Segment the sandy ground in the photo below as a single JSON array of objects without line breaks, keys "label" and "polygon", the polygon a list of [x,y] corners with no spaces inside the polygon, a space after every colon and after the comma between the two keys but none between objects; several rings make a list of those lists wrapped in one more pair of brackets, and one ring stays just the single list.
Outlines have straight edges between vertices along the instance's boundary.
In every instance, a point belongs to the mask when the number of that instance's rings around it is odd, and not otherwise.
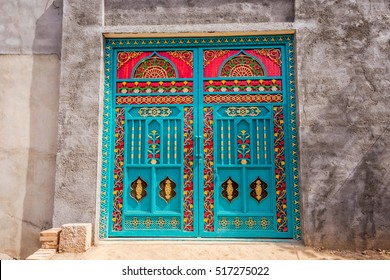
[{"label": "sandy ground", "polygon": [[369,260],[390,260],[390,251],[379,250],[375,251],[367,250],[361,252],[324,250],[306,247],[298,242],[237,242],[171,241],[111,241],[100,243],[84,253],[59,253],[52,257],[53,260],[206,260],[291,260],[344,260],[348,259]]}]

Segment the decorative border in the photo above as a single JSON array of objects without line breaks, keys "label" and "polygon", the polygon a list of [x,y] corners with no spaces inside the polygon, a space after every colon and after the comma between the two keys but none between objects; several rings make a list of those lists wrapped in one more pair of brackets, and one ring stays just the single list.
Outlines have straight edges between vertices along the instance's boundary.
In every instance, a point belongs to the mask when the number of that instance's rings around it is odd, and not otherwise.
[{"label": "decorative border", "polygon": [[209,232],[214,232],[214,168],[213,170],[214,161],[213,124],[213,107],[205,107],[204,110],[204,168],[204,231]]},{"label": "decorative border", "polygon": [[[251,46],[281,44],[285,45],[285,57],[287,57],[286,63],[283,63],[287,73],[285,82],[287,103],[285,120],[289,122],[289,132],[287,138],[290,143],[289,149],[291,154],[292,178],[292,188],[293,206],[292,221],[294,236],[297,240],[301,240],[299,193],[298,166],[298,136],[296,120],[296,99],[295,84],[294,59],[294,35],[262,35],[238,36],[234,34],[231,36],[225,36],[198,38],[162,38],[144,39],[140,38],[118,39],[110,38],[105,40],[104,75],[104,93],[102,144],[102,170],[100,200],[100,207],[99,238],[108,238],[108,219],[109,199],[108,190],[111,174],[109,161],[112,148],[110,141],[110,126],[112,115],[111,109],[112,99],[111,79],[113,78],[113,70],[116,65],[113,61],[114,48],[129,47],[137,48],[182,47],[220,47],[228,45],[240,46],[241,45]],[[140,104],[138,103],[128,103],[131,104]],[[281,98],[279,102],[283,102]]]},{"label": "decorative border", "polygon": [[294,35],[272,35],[262,36],[226,36],[193,38],[189,37],[175,38],[151,38],[147,39],[143,38],[130,38],[122,39],[110,38],[105,41],[108,46],[123,47],[141,48],[160,47],[167,47],[171,46],[178,47],[186,47],[190,46],[194,47],[209,46],[218,46],[233,45],[237,46],[244,45],[256,45],[263,44],[261,45],[280,43],[287,43],[293,41]]},{"label": "decorative border", "polygon": [[105,48],[104,63],[104,93],[103,98],[104,102],[103,111],[103,118],[102,147],[102,174],[101,181],[100,204],[99,236],[99,238],[103,239],[108,237],[108,226],[109,208],[108,203],[109,199],[108,190],[110,178],[109,169],[109,160],[111,147],[109,141],[109,137],[111,117],[111,110],[110,110],[112,99],[111,81],[112,75],[112,68],[116,65],[112,65],[113,48],[108,44],[106,39],[104,50]]},{"label": "decorative border", "polygon": [[180,230],[180,220],[176,217],[169,217],[165,216],[155,217],[129,216],[125,216],[124,221],[124,226],[125,230],[159,230],[163,229],[170,230]]},{"label": "decorative border", "polygon": [[297,240],[301,240],[302,236],[301,237],[300,203],[299,204],[300,198],[299,180],[298,171],[298,134],[296,116],[296,110],[297,112],[296,103],[295,74],[294,61],[295,57],[294,46],[294,40],[289,40],[286,44],[286,51],[287,63],[285,63],[287,70],[287,76],[286,80],[287,88],[288,103],[287,110],[288,113],[287,118],[290,124],[289,129],[290,151],[291,155],[292,181],[292,190],[293,204],[292,211],[293,225],[293,238]]},{"label": "decorative border", "polygon": [[204,90],[206,92],[211,92],[209,93],[216,92],[248,92],[246,93],[255,92],[271,92],[281,91],[282,80],[278,79],[266,80],[261,79],[259,80],[236,80],[238,79],[233,80],[229,79],[223,80],[210,80],[203,82]]},{"label": "decorative border", "polygon": [[286,180],[285,163],[285,155],[284,132],[284,123],[283,106],[274,107],[274,142],[275,164],[276,193],[277,223],[277,230],[283,232],[288,232],[287,219],[287,208],[286,189],[286,185],[285,178]]},{"label": "decorative border", "polygon": [[193,68],[193,53],[192,51],[182,50],[176,50],[174,51],[168,51],[167,53],[174,57],[179,59],[185,63],[192,68]]},{"label": "decorative border", "polygon": [[261,94],[243,95],[236,95],[229,94],[225,95],[204,95],[204,103],[208,104],[213,103],[225,104],[228,103],[273,103],[271,102],[279,103],[283,101],[283,97],[282,94],[269,94],[265,95]]},{"label": "decorative border", "polygon": [[229,217],[225,216],[220,216],[222,217],[218,217],[218,230],[262,230],[260,231],[269,230],[274,230],[274,222],[273,224],[274,216],[261,216],[243,217],[233,216]]},{"label": "decorative border", "polygon": [[115,126],[116,124],[115,133],[115,146],[114,153],[115,151],[114,168],[114,182],[113,199],[113,203],[112,222],[113,220],[112,229],[114,231],[122,231],[122,222],[123,190],[123,176],[124,154],[124,121],[125,117],[124,114],[125,108],[116,108],[116,117]]},{"label": "decorative border", "polygon": [[116,99],[116,105],[121,105],[142,104],[193,104],[193,97],[191,96],[118,96]]},{"label": "decorative border", "polygon": [[184,212],[184,231],[194,231],[194,208],[193,206],[194,202],[193,193],[194,195],[193,172],[193,163],[194,145],[193,140],[194,136],[193,127],[193,107],[185,107],[184,110],[185,113],[184,118],[184,206],[183,204]]}]

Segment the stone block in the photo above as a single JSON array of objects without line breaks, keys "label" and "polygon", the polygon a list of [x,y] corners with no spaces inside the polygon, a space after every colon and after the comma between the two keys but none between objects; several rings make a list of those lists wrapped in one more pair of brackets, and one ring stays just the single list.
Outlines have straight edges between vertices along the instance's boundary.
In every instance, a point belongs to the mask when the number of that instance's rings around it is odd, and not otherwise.
[{"label": "stone block", "polygon": [[62,226],[62,230],[60,234],[59,251],[61,253],[65,252],[70,253],[81,253],[87,251],[91,247],[92,231],[92,223],[75,223],[73,224],[66,224]]}]

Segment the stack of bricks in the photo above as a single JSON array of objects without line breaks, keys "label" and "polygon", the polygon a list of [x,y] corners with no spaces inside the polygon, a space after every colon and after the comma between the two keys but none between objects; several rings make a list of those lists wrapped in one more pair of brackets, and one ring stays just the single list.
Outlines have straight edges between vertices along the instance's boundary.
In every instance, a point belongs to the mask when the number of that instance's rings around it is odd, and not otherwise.
[{"label": "stack of bricks", "polygon": [[41,247],[43,249],[54,249],[57,251],[59,247],[59,243],[60,237],[61,228],[53,228],[41,232],[40,235],[40,240],[42,244]]},{"label": "stack of bricks", "polygon": [[58,251],[59,246],[60,234],[62,229],[60,228],[53,228],[40,232],[40,238],[39,238],[42,244],[40,249],[33,254],[26,258],[28,260],[48,260],[52,258]]}]

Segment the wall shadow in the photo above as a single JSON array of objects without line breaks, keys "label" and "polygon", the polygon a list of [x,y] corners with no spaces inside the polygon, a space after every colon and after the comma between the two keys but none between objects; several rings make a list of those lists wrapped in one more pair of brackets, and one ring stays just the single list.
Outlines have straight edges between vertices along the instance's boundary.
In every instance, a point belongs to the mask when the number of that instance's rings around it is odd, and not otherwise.
[{"label": "wall shadow", "polygon": [[62,28],[62,0],[48,1],[43,14],[37,19],[32,51],[33,56],[29,106],[29,134],[30,138],[28,156],[28,164],[26,178],[26,190],[23,205],[23,214],[21,232],[21,239],[19,256],[23,260],[40,248],[39,235],[40,231],[51,228],[52,224],[54,199],[58,124],[57,124],[59,101],[60,69],[60,59]]}]

